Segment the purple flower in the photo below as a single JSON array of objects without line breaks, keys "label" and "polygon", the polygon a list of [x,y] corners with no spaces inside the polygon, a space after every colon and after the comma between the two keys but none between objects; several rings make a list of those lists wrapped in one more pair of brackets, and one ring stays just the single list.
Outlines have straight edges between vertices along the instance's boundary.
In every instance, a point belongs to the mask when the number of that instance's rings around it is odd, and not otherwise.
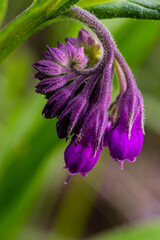
[{"label": "purple flower", "polygon": [[[45,118],[52,118],[56,116],[59,116],[65,108],[70,101],[76,94],[76,90],[78,89],[79,85],[83,83],[85,80],[85,76],[80,76],[70,83],[70,84],[63,88],[58,89],[56,92],[52,93],[52,91],[51,90],[51,95],[44,108],[42,112]],[[45,81],[44,79],[42,82]]]},{"label": "purple flower", "polygon": [[106,130],[105,128],[105,132],[103,138],[103,147],[108,147],[109,143],[109,137],[112,126],[112,120],[108,120]]},{"label": "purple flower", "polygon": [[138,113],[132,127],[131,134],[130,138],[128,138],[127,125],[127,118],[125,110],[121,115],[118,122],[114,128],[109,132],[108,141],[108,143],[110,151],[112,158],[118,161],[125,161],[123,160],[135,161],[137,156],[138,156],[141,151],[143,143],[143,134],[142,130],[141,125],[140,113]]},{"label": "purple flower", "polygon": [[79,142],[87,133],[91,128],[93,132],[94,130],[95,140],[95,145],[94,149],[96,153],[99,148],[100,145],[102,145],[103,137],[105,133],[106,127],[108,120],[108,114],[107,110],[108,104],[110,101],[110,97],[111,85],[110,85],[112,78],[112,71],[113,57],[111,53],[111,57],[110,60],[107,65],[104,69],[103,74],[98,82],[100,86],[97,86],[98,94],[98,95],[93,96],[96,98],[91,100],[94,102],[92,102],[88,112],[85,117],[80,129],[80,131],[76,138],[76,142]]},{"label": "purple flower", "polygon": [[[143,142],[143,118],[144,113],[143,100],[140,92],[137,87],[132,74],[128,66],[116,47],[114,42],[108,32],[94,16],[82,9],[75,7],[72,10],[77,18],[88,24],[97,35],[101,42],[98,42],[92,34],[84,29],[79,30],[77,38],[66,38],[65,45],[59,42],[57,48],[51,48],[47,46],[48,51],[43,53],[44,59],[33,65],[37,72],[34,76],[40,80],[36,87],[36,92],[45,95],[47,102],[41,114],[46,118],[52,118],[57,116],[57,133],[60,138],[67,138],[72,137],[72,140],[66,149],[64,154],[66,166],[69,172],[69,176],[79,173],[84,177],[94,167],[99,157],[103,147],[109,147],[110,153],[114,160],[124,162],[124,160],[134,161],[137,156],[141,151]],[[112,97],[112,83],[114,68],[114,59],[116,63],[117,78],[120,86],[120,92],[116,99],[115,103],[111,103]],[[108,116],[109,109],[113,112]]]},{"label": "purple flower", "polygon": [[62,138],[69,137],[74,131],[76,127],[84,117],[89,107],[89,101],[90,97],[98,79],[99,73],[95,73],[97,74],[93,74],[93,76],[88,79],[87,78],[87,82],[84,87],[83,90],[70,101],[62,113],[59,117],[57,123],[57,132],[59,137]]},{"label": "purple flower", "polygon": [[[86,65],[88,60],[85,54],[84,55],[84,51],[83,47],[76,47],[71,44],[68,40],[65,45],[59,43],[57,48],[51,48],[47,46],[48,50],[49,51],[43,54],[43,55],[45,59],[33,64],[33,66],[38,72],[42,74],[40,79],[50,78],[54,76],[66,74],[65,75],[72,73],[74,69],[81,69],[85,68]],[[72,80],[72,79],[73,78],[69,79]]]},{"label": "purple flower", "polygon": [[66,165],[65,168],[68,168],[69,174],[72,175],[79,173],[83,176],[86,176],[86,173],[90,171],[93,168],[97,161],[100,155],[101,150],[100,146],[98,149],[96,155],[94,151],[95,143],[94,130],[92,129],[91,128],[82,140],[77,144],[75,146],[75,138],[73,139],[66,149],[64,153],[65,161]]},{"label": "purple flower", "polygon": [[91,33],[86,30],[82,28],[79,32],[77,38],[66,38],[66,41],[68,41],[73,45],[77,47],[82,47],[84,48],[84,52],[88,58],[87,68],[95,65],[99,60],[102,54],[102,49],[101,45],[95,38]]},{"label": "purple flower", "polygon": [[120,85],[120,89],[121,89],[120,93],[117,97],[116,101],[114,105],[111,117],[111,124],[108,123],[104,137],[103,146],[109,146],[110,153],[113,159],[121,162],[123,168],[124,159],[132,162],[136,160],[136,156],[137,157],[141,151],[143,143],[144,123],[144,109],[142,96],[136,85],[136,84],[130,70],[128,70],[128,67],[120,55],[120,66],[119,64],[121,74],[116,74],[119,78]]}]

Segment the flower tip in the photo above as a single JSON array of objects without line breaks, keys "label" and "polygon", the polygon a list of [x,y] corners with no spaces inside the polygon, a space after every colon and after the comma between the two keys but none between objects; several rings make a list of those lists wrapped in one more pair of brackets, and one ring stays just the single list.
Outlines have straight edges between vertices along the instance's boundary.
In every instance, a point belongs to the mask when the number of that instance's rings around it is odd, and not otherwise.
[{"label": "flower tip", "polygon": [[57,48],[63,51],[64,49],[64,44],[63,44],[60,42],[57,43]]},{"label": "flower tip", "polygon": [[35,64],[32,64],[32,65],[36,70],[37,63],[33,63]]},{"label": "flower tip", "polygon": [[69,178],[70,180],[71,175],[69,175],[64,183],[65,185],[68,184]]},{"label": "flower tip", "polygon": [[131,161],[132,163],[136,161],[136,157]]},{"label": "flower tip", "polygon": [[95,158],[100,147],[99,143],[96,143],[94,150],[94,158]]},{"label": "flower tip", "polygon": [[145,135],[145,132],[144,125],[141,126],[143,135]]},{"label": "flower tip", "polygon": [[83,177],[87,177],[87,174],[84,172],[80,172],[81,176]]},{"label": "flower tip", "polygon": [[50,54],[52,51],[51,50],[51,46],[50,48],[47,44],[46,47]]},{"label": "flower tip", "polygon": [[131,136],[132,126],[130,126],[127,128],[127,132],[128,140],[130,140]]},{"label": "flower tip", "polygon": [[[36,74],[34,74],[33,76],[32,74],[32,78],[36,78]],[[32,64],[32,66],[33,66],[33,65]]]},{"label": "flower tip", "polygon": [[124,161],[125,160],[121,161],[121,170],[125,169],[124,168]]}]

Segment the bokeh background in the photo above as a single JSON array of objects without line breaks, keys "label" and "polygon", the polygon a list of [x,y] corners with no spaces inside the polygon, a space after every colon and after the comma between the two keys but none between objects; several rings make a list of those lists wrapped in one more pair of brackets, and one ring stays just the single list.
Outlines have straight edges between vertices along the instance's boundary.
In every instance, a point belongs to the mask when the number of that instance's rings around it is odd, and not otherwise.
[{"label": "bokeh background", "polygon": [[[81,24],[72,20],[67,20],[55,23],[34,35],[3,62],[0,67],[0,201],[0,240],[63,240],[67,239],[122,240],[150,239],[160,240],[160,234],[160,22],[156,21],[125,19],[110,19],[103,21],[114,37],[118,47],[129,64],[133,72],[139,87],[144,97],[146,119],[145,124],[146,135],[142,152],[134,163],[125,162],[124,171],[120,171],[120,165],[110,158],[108,149],[104,149],[98,162],[94,169],[84,178],[79,175],[72,177],[67,185],[63,185],[68,173],[62,168],[64,164],[63,153],[67,143],[63,140],[59,140],[56,134],[56,119],[46,120],[41,117],[41,111],[46,101],[43,96],[35,94],[35,88],[36,80],[32,77],[35,72],[31,64],[42,58],[42,51],[46,50],[46,44],[55,47],[58,40],[64,43],[65,36],[76,37]],[[9,0],[7,13],[3,26],[30,5],[31,0]],[[113,95],[117,95],[118,89],[115,77]]]}]

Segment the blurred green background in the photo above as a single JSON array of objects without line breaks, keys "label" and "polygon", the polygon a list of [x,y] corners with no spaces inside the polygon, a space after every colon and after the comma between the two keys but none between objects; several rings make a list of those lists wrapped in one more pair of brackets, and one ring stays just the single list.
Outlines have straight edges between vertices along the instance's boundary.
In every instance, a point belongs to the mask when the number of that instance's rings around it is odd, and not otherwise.
[{"label": "blurred green background", "polygon": [[[111,240],[134,240],[138,239],[145,240],[160,240],[160,234],[160,102],[160,21],[155,21],[124,19],[111,19],[102,21],[113,35],[118,47],[129,64],[135,76],[138,85],[144,97],[146,122],[145,127],[146,133],[143,150],[134,164],[126,162],[123,171],[120,170],[120,165],[109,157],[108,149],[104,149],[98,162],[94,169],[84,178],[79,175],[72,177],[67,186],[63,184],[67,176],[67,171],[62,168],[64,164],[63,153],[67,143],[57,138],[55,126],[56,120],[50,120],[42,119],[41,112],[46,101],[43,96],[34,93],[36,80],[32,77],[35,72],[31,64],[42,58],[42,51],[46,50],[46,43],[50,46],[56,46],[57,41],[63,42],[66,36],[76,37],[78,32],[82,25],[72,20],[63,21],[53,24],[36,34],[18,49],[1,64],[0,69],[0,134],[1,138],[0,145],[0,240],[48,240],[89,239],[100,240],[104,239]],[[32,0],[9,0],[7,13],[3,25],[7,23],[31,4]],[[113,94],[116,95],[118,90],[115,78]]]}]

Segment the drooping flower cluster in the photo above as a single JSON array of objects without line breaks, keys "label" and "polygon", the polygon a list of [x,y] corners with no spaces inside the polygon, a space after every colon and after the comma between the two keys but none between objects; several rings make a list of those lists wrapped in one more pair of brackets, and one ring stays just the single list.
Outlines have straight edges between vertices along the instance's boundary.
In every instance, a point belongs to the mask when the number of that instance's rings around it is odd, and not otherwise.
[{"label": "drooping flower cluster", "polygon": [[[113,159],[119,161],[123,164],[124,160],[134,161],[142,149],[143,139],[143,113],[144,115],[143,100],[141,94],[137,87],[130,69],[117,49],[113,41],[107,31],[102,25],[101,27],[97,19],[79,8],[74,8],[74,11],[81,11],[84,16],[95,22],[95,32],[100,28],[97,34],[102,43],[100,43],[87,31],[83,29],[80,30],[77,38],[66,38],[65,44],[59,43],[56,49],[47,46],[48,51],[44,53],[44,59],[33,65],[37,72],[34,76],[40,80],[36,87],[36,92],[45,95],[48,100],[42,112],[44,118],[52,118],[57,116],[57,131],[59,138],[67,138],[72,137],[71,141],[64,153],[66,167],[71,175],[79,173],[83,176],[93,168],[99,158],[102,147],[109,147],[110,153]],[[120,92],[114,104],[112,103],[112,82],[114,67],[115,66],[120,87]],[[112,107],[112,112],[109,116],[108,111]],[[106,33],[106,44],[103,39]]]}]

